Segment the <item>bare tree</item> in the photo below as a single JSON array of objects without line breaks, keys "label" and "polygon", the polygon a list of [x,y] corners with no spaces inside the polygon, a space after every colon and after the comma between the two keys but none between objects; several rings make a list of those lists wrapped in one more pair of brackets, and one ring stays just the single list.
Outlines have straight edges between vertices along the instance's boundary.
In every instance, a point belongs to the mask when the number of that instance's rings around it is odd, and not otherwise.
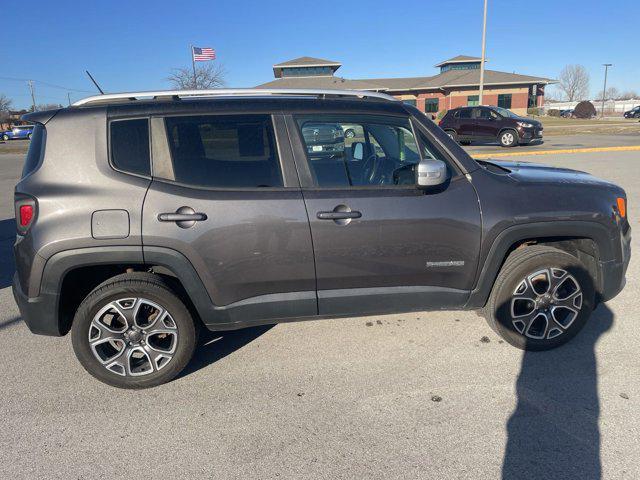
[{"label": "bare tree", "polygon": [[7,97],[3,94],[0,94],[0,112],[8,112],[10,109],[12,105],[12,100]]},{"label": "bare tree", "polygon": [[585,67],[581,65],[567,65],[562,70],[559,77],[559,87],[566,97],[568,101],[572,101],[581,100],[587,98],[589,94],[589,75]]},{"label": "bare tree", "polygon": [[[611,86],[613,87],[607,88],[607,89],[605,93],[605,100],[616,100],[620,98],[620,94],[619,90],[615,87]],[[600,93],[596,96],[596,100],[601,101],[602,101],[602,92],[598,92]]]},{"label": "bare tree", "polygon": [[9,118],[9,111],[12,105],[12,100],[7,97],[3,94],[0,94],[0,125],[4,124],[4,123],[8,122]]},{"label": "bare tree", "polygon": [[179,68],[173,69],[171,73],[167,78],[175,89],[209,89],[225,86],[225,78],[226,72],[223,66],[219,64],[216,65],[210,64],[203,66],[197,66],[195,74],[195,79],[193,70],[189,68]]},{"label": "bare tree", "polygon": [[620,101],[621,100],[627,100],[640,98],[640,97],[636,91],[632,90],[629,90],[624,92],[619,96]]}]

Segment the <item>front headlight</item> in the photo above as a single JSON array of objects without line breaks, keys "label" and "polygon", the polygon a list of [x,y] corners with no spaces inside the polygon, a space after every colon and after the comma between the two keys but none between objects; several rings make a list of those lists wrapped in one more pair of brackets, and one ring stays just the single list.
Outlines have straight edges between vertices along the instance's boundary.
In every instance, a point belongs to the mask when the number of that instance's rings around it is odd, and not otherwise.
[{"label": "front headlight", "polygon": [[523,122],[517,122],[518,125],[524,128],[531,128],[535,125],[529,123]]}]

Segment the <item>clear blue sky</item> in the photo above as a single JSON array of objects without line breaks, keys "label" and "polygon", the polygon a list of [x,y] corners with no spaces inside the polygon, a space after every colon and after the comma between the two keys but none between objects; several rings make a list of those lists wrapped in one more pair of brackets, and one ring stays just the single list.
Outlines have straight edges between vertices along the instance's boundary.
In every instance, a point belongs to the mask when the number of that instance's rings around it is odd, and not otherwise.
[{"label": "clear blue sky", "polygon": [[[0,55],[0,91],[13,99],[16,108],[30,105],[27,83],[4,78],[33,79],[93,93],[94,89],[83,72],[88,68],[107,91],[144,90],[169,87],[166,78],[171,68],[190,66],[189,45],[212,46],[227,71],[227,86],[247,87],[272,80],[272,64],[305,55],[343,62],[338,74],[351,78],[433,75],[435,63],[458,54],[480,55],[482,0],[398,1],[383,0],[327,2],[319,1],[180,1],[103,1],[32,0],[4,5],[2,16],[3,46]],[[622,90],[640,90],[640,0],[489,0],[487,55],[491,69],[556,78],[564,64],[582,63],[591,73],[591,92],[601,89],[603,75],[602,63],[613,63],[608,84]],[[67,91],[36,83],[37,103],[66,103]],[[72,90],[72,101],[89,94]]]}]

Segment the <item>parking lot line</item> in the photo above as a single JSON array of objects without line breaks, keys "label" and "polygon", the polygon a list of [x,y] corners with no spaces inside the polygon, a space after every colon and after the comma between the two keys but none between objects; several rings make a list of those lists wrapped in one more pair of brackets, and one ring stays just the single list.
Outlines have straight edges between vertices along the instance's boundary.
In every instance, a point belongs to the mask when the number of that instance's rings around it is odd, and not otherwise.
[{"label": "parking lot line", "polygon": [[559,154],[583,153],[606,152],[633,151],[640,151],[640,145],[635,145],[633,146],[598,147],[565,149],[545,150],[528,150],[513,152],[496,153],[474,154],[471,156],[476,159],[504,157],[525,156]]}]

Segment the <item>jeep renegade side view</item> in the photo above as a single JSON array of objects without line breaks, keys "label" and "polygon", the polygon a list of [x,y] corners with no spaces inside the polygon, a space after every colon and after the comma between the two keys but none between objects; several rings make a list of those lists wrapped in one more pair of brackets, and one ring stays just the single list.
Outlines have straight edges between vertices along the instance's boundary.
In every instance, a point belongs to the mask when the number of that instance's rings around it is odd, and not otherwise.
[{"label": "jeep renegade side view", "polygon": [[475,161],[430,120],[413,107],[379,93],[327,90],[221,90],[125,93],[87,98],[67,108],[25,115],[36,126],[21,178],[15,189],[17,239],[14,247],[17,269],[12,288],[23,318],[34,334],[71,335],[74,351],[86,371],[105,383],[124,388],[153,387],[177,376],[194,354],[198,329],[227,330],[286,321],[445,309],[480,309],[493,329],[509,343],[522,349],[545,350],[564,344],[581,330],[595,306],[616,296],[623,287],[630,254],[630,235],[625,192],[619,187],[582,172],[524,163]]}]

